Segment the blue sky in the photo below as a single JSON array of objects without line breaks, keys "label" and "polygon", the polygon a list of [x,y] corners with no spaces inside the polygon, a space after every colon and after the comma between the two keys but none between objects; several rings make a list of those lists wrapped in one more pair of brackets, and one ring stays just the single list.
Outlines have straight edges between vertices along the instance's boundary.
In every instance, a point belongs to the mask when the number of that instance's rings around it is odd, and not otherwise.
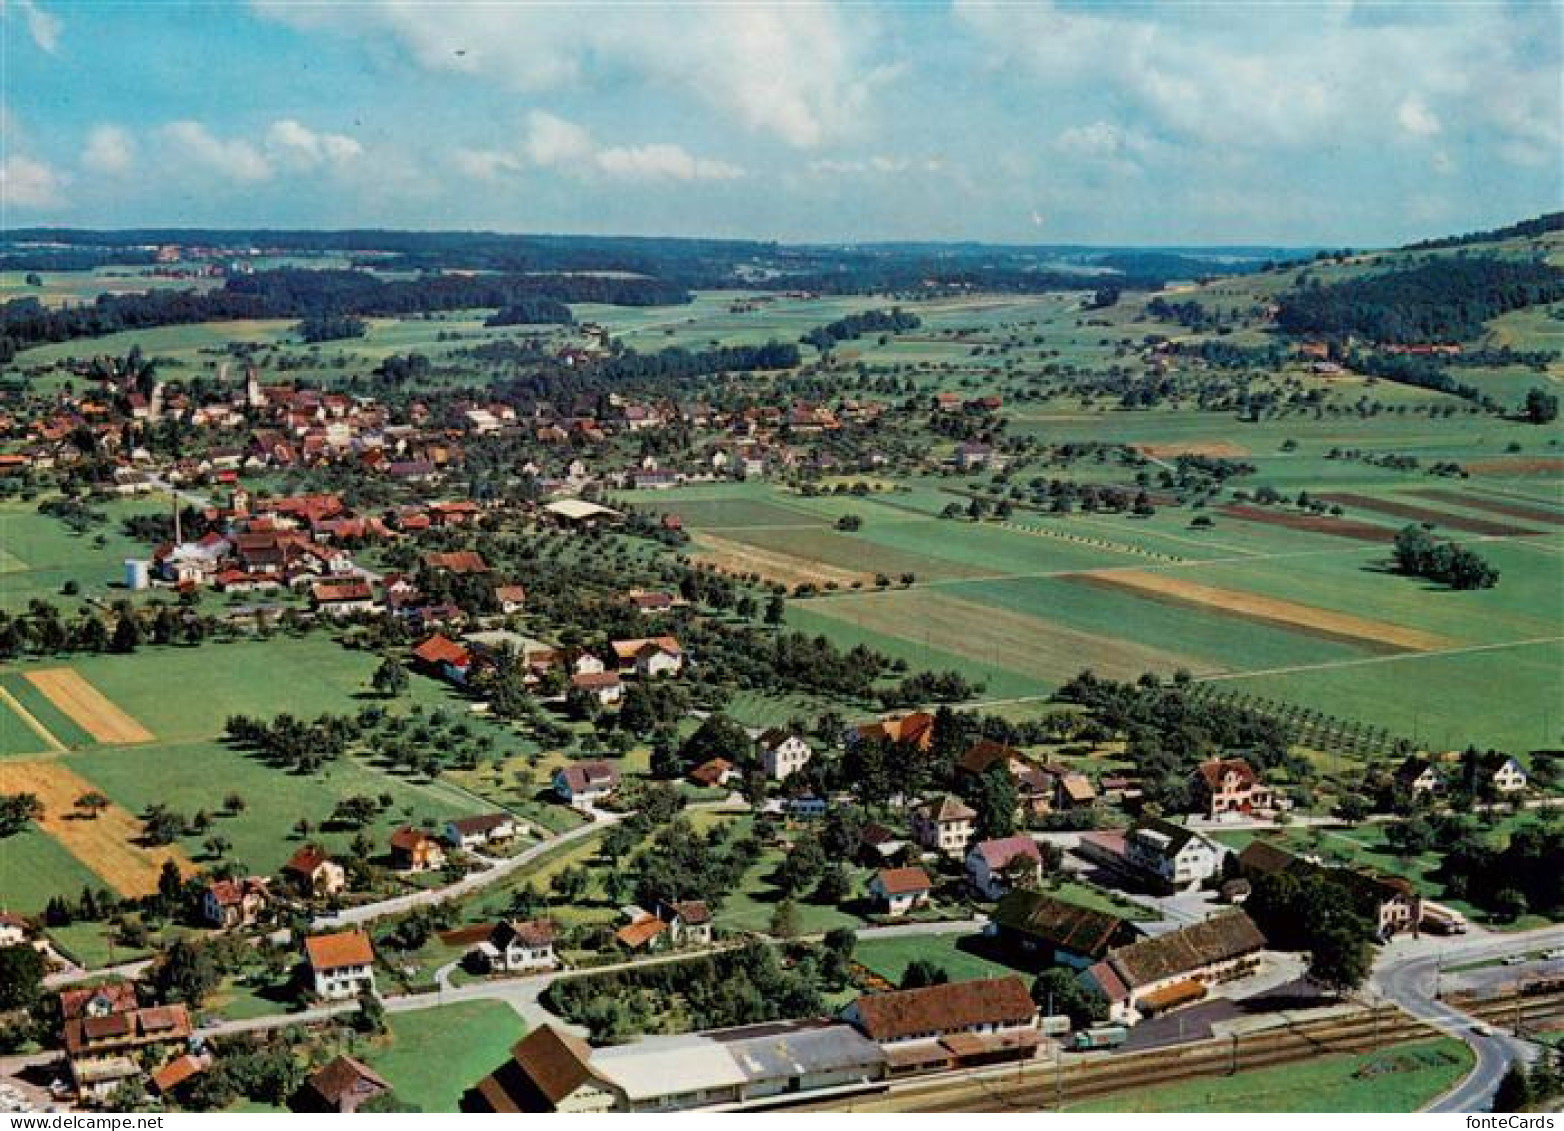
[{"label": "blue sky", "polygon": [[1500,223],[1560,207],[1564,194],[1561,9],[1557,4],[1027,3],[596,5],[268,1],[214,3],[0,0],[0,120],[5,224],[367,226],[759,237],[788,240],[973,239],[1010,242],[1379,244]]}]

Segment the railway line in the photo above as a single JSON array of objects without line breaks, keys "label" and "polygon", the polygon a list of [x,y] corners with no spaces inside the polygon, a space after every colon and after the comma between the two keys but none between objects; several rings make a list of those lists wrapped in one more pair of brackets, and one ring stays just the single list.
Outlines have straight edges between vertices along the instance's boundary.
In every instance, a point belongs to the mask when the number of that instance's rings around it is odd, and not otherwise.
[{"label": "railway line", "polygon": [[[1064,1107],[1106,1095],[1180,1081],[1279,1066],[1325,1055],[1369,1052],[1396,1043],[1439,1036],[1437,1029],[1388,1003],[1340,1016],[1295,1022],[1264,1030],[1142,1052],[1083,1057],[1067,1054],[1058,1060],[893,1081],[875,1090],[789,1108],[802,1111],[962,1112],[1031,1111]],[[1511,1027],[1518,1021],[1524,1032],[1564,1025],[1564,994],[1563,990],[1518,999],[1510,997],[1458,1004],[1484,1025]]]}]

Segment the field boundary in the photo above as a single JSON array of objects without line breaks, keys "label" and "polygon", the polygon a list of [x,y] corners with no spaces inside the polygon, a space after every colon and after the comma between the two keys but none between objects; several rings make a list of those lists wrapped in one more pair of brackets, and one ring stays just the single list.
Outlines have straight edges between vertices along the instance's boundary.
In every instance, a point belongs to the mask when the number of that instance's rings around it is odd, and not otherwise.
[{"label": "field boundary", "polygon": [[1151,599],[1172,602],[1241,619],[1275,625],[1309,634],[1374,648],[1404,652],[1427,652],[1450,646],[1452,642],[1440,636],[1395,624],[1241,590],[1227,589],[1185,581],[1165,573],[1121,570],[1071,575],[1068,580],[1122,590]]},{"label": "field boundary", "polygon": [[52,668],[25,672],[25,678],[67,716],[100,743],[115,745],[151,742],[156,738],[154,734],[109,699],[72,668]]},{"label": "field boundary", "polygon": [[0,703],[10,710],[20,721],[37,735],[46,745],[48,751],[59,753],[66,751],[67,747],[56,737],[18,700],[4,687],[0,685]]},{"label": "field boundary", "polygon": [[173,862],[185,875],[195,871],[191,860],[174,846],[142,847],[135,842],[141,835],[141,824],[133,814],[116,803],[91,817],[75,812],[75,800],[90,792],[99,792],[91,781],[75,772],[62,760],[0,760],[0,793],[34,793],[44,805],[44,815],[37,826],[112,888],[127,897],[155,893],[163,864]]}]

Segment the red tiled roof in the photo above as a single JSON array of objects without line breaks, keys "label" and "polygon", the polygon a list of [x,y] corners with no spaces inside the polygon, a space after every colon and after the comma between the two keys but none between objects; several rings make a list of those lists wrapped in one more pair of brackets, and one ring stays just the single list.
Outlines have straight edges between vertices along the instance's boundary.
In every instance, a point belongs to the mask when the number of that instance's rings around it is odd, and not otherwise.
[{"label": "red tiled roof", "polygon": [[1017,1025],[1032,1022],[1037,1012],[1025,982],[1013,975],[999,978],[950,983],[909,990],[860,997],[855,1003],[860,1027],[872,1039],[881,1041],[959,1031],[987,1024]]},{"label": "red tiled roof", "polygon": [[327,935],[316,936],[305,939],[305,947],[311,969],[326,970],[350,966],[369,965],[373,963],[373,949],[368,935],[360,930]]},{"label": "red tiled roof", "polygon": [[905,867],[892,869],[881,869],[876,876],[876,881],[883,892],[888,896],[902,895],[929,891],[933,886],[926,872],[920,867]]}]

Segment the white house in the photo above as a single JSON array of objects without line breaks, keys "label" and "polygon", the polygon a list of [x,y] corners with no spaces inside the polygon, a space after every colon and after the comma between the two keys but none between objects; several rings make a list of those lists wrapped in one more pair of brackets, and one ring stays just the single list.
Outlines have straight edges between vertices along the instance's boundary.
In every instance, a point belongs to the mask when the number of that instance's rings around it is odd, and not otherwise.
[{"label": "white house", "polygon": [[1157,818],[1144,818],[1131,827],[1125,835],[1126,857],[1131,864],[1173,889],[1186,890],[1196,887],[1219,872],[1225,849],[1209,838],[1190,828]]},{"label": "white house", "polygon": [[618,770],[606,761],[594,760],[576,763],[557,770],[553,778],[553,787],[557,795],[569,805],[591,804],[607,798],[618,788],[620,779]]},{"label": "white house", "polygon": [[802,737],[789,731],[773,728],[762,733],[757,740],[765,773],[769,779],[779,781],[804,768],[812,758],[812,748]]},{"label": "white house", "polygon": [[469,850],[483,847],[491,843],[513,839],[520,831],[514,817],[507,813],[492,813],[483,815],[449,820],[444,827],[443,836],[447,844],[454,848]]},{"label": "white house", "polygon": [[496,925],[488,937],[473,950],[480,960],[491,971],[500,971],[512,973],[554,969],[559,965],[555,950],[556,930],[553,923],[547,920],[531,920],[518,922],[504,921]]},{"label": "white house", "polygon": [[676,638],[669,636],[615,641],[611,645],[622,674],[633,674],[641,678],[676,675],[682,670],[684,659],[682,649]]},{"label": "white house", "polygon": [[375,993],[374,956],[369,936],[360,930],[306,938],[304,942],[307,962],[316,997],[326,1001],[352,999],[366,991]]},{"label": "white house", "polygon": [[928,905],[933,885],[925,871],[919,867],[880,869],[870,881],[869,891],[872,898],[886,914],[899,917],[918,907]]},{"label": "white house", "polygon": [[912,814],[911,829],[914,840],[923,847],[941,852],[948,856],[959,856],[964,853],[974,831],[975,811],[951,795],[919,805]]},{"label": "white house", "polygon": [[998,899],[1011,889],[1017,877],[1029,874],[1035,883],[1042,873],[1042,856],[1037,844],[1030,836],[1016,835],[977,842],[967,853],[965,863],[967,876],[973,888],[986,899]]}]

